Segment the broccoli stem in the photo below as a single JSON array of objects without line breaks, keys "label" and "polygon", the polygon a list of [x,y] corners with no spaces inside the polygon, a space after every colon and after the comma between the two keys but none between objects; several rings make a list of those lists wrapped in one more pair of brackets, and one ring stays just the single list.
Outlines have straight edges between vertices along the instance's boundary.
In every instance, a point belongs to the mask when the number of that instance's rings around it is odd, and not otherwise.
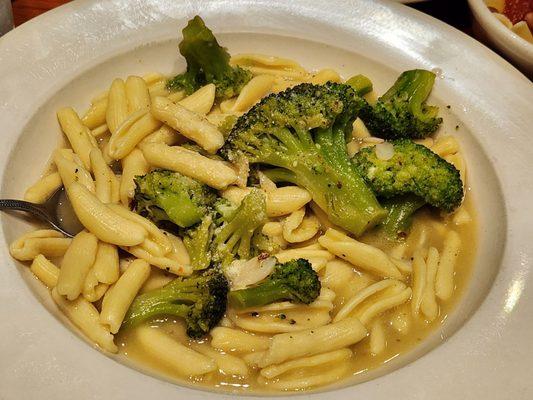
[{"label": "broccoli stem", "polygon": [[146,303],[144,307],[132,311],[129,318],[124,322],[123,327],[125,329],[137,326],[143,322],[154,318],[161,315],[178,317],[181,318],[186,318],[191,307],[183,304],[162,303],[155,299],[154,298],[152,303]]},{"label": "broccoli stem", "polygon": [[417,196],[411,195],[404,195],[386,201],[381,204],[388,210],[388,215],[382,224],[382,228],[386,234],[388,238],[395,240],[406,236],[412,223],[413,214],[419,209],[426,204],[425,200]]},{"label": "broccoli stem", "polygon": [[300,183],[295,174],[283,168],[272,168],[274,169],[264,170],[261,172],[266,175],[269,179],[276,183],[281,182],[285,182],[292,183],[298,186]]},{"label": "broccoli stem", "polygon": [[346,84],[350,85],[356,92],[360,97],[372,91],[373,89],[373,85],[370,79],[363,75],[359,74],[349,78],[346,82]]},{"label": "broccoli stem", "polygon": [[171,221],[182,227],[187,227],[195,224],[201,219],[203,211],[198,205],[194,203],[186,192],[179,193],[172,193],[168,194],[162,193],[158,199],[161,207],[166,213]]},{"label": "broccoli stem", "polygon": [[[367,229],[377,224],[386,216],[386,212],[379,204],[373,193],[356,170],[346,153],[345,134],[344,130],[334,126],[333,128],[316,130],[315,138],[316,144],[319,150],[312,152],[309,148],[305,148],[306,159],[300,162],[288,160],[281,164],[278,160],[278,165],[287,169],[277,168],[264,172],[273,182],[290,182],[306,188],[312,195],[314,200],[328,215],[331,222],[357,235],[361,234]],[[299,154],[296,149],[293,154]],[[325,163],[318,161],[325,159]]]},{"label": "broccoli stem", "polygon": [[314,200],[328,215],[331,222],[357,235],[361,235],[365,230],[379,223],[386,215],[386,211],[380,206],[372,192],[359,179],[355,172],[352,177],[332,173],[333,171],[314,172],[310,170],[300,171],[299,175],[283,169],[273,169],[264,171],[267,177],[276,182],[291,182],[307,189],[312,195]]},{"label": "broccoli stem", "polygon": [[198,294],[194,293],[188,293],[187,290],[194,289],[199,281],[196,279],[191,279],[185,282],[178,280],[174,280],[167,285],[161,288],[141,295],[136,298],[132,304],[124,321],[123,327],[127,328],[136,326],[145,321],[159,315],[165,315],[186,318],[190,309],[190,305],[183,303],[185,302],[191,304],[199,299]]},{"label": "broccoli stem", "polygon": [[202,270],[208,268],[211,262],[210,246],[212,238],[212,233],[211,229],[212,221],[212,217],[208,215],[209,216],[204,217],[199,225],[194,228],[190,228],[187,235],[182,239],[189,255],[191,264],[194,270]]},{"label": "broccoli stem", "polygon": [[267,281],[256,287],[232,291],[228,295],[229,304],[235,308],[242,309],[252,307],[258,307],[273,303],[282,300],[291,299],[291,292],[277,281]]}]

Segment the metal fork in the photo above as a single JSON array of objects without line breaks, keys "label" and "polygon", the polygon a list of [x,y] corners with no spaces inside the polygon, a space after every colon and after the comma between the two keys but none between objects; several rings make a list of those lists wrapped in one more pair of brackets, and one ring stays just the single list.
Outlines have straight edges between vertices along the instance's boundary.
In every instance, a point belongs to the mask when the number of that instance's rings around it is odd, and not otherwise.
[{"label": "metal fork", "polygon": [[58,216],[58,208],[60,205],[60,200],[64,189],[61,188],[54,193],[44,204],[36,204],[25,201],[12,199],[0,199],[0,210],[5,211],[20,211],[31,214],[33,216],[49,224],[54,229],[68,237],[73,237],[79,232],[71,232],[64,227],[63,222]]}]

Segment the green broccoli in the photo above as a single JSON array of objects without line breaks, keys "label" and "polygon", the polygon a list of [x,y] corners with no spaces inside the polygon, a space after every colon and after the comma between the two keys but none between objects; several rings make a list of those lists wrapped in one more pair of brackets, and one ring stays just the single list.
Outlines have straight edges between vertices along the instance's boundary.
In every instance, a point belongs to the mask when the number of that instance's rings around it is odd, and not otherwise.
[{"label": "green broccoli", "polygon": [[211,245],[213,237],[213,217],[211,212],[206,215],[198,225],[187,229],[182,230],[183,243],[189,255],[191,267],[195,270],[202,270],[208,268],[210,265],[212,260]]},{"label": "green broccoli", "polygon": [[220,264],[224,267],[229,264],[235,259],[248,259],[262,252],[267,251],[269,247],[274,251],[275,247],[261,237],[261,229],[267,220],[266,209],[266,201],[264,193],[255,188],[250,194],[245,197],[239,206],[234,204],[223,198],[217,200],[210,211],[197,226],[182,230],[183,242],[189,254],[193,269],[198,270],[207,268],[212,262]]},{"label": "green broccoli", "polygon": [[180,145],[180,147],[202,155],[203,156],[209,158],[213,160],[223,161],[223,158],[221,157],[217,154],[213,154],[208,152],[196,143],[188,141]]},{"label": "green broccoli", "polygon": [[240,204],[235,203],[225,198],[222,197],[218,198],[213,207],[215,221],[218,227],[224,222],[232,218],[234,214],[239,207]]},{"label": "green broccoli", "polygon": [[354,90],[348,85],[329,82],[323,86],[304,83],[276,94],[269,95],[238,119],[221,151],[226,158],[232,161],[245,157],[251,164],[258,163],[267,164],[278,168],[264,172],[275,181],[292,182],[308,190],[317,204],[326,212],[332,222],[357,235],[379,222],[386,216],[386,212],[380,205],[372,192],[357,172],[346,151],[346,141],[351,134],[352,124],[359,110],[368,106],[365,100],[357,96]]},{"label": "green broccoli", "polygon": [[214,260],[223,264],[223,266],[232,262],[235,258],[246,259],[253,257],[253,239],[255,235],[267,221],[265,193],[257,189],[253,189],[242,201],[239,207],[235,209],[228,208],[223,212],[219,221],[219,226],[215,229],[212,246],[212,252]]},{"label": "green broccoli", "polygon": [[199,222],[217,198],[215,192],[207,186],[193,179],[172,171],[162,170],[155,170],[143,176],[135,176],[135,182],[136,186],[133,204],[135,211],[155,222],[170,221],[181,227],[189,227]]},{"label": "green broccoli", "polygon": [[381,227],[385,233],[387,238],[394,240],[401,239],[407,236],[412,222],[413,214],[427,203],[425,200],[417,196],[408,194],[385,200],[381,203],[385,209],[389,212],[385,220],[382,222]]},{"label": "green broccoli", "polygon": [[376,155],[375,146],[364,148],[354,155],[353,160],[354,164],[361,175],[367,182],[378,197],[391,198],[406,194],[413,194],[423,199],[429,204],[450,213],[461,204],[463,197],[463,184],[458,170],[451,164],[424,146],[407,139],[392,141],[394,152],[390,159],[382,160]]},{"label": "green broccoli", "polygon": [[373,107],[362,108],[360,117],[373,135],[386,139],[412,138],[413,139],[426,137],[436,131],[443,119],[437,116],[439,107],[426,105],[426,101],[432,89],[436,74],[425,70],[410,70],[402,73],[394,84],[378,101]]},{"label": "green broccoli", "polygon": [[230,114],[232,115],[228,115],[218,127],[219,131],[222,133],[225,138],[228,136],[231,131],[237,120],[237,116]]},{"label": "green broccoli", "polygon": [[280,301],[290,301],[299,303],[310,304],[319,296],[321,288],[321,284],[317,274],[313,269],[310,263],[304,259],[295,259],[282,264],[277,264],[271,274],[264,280],[252,287],[240,290],[230,291],[228,298],[230,305],[238,309],[253,307],[258,307]]},{"label": "green broccoli", "polygon": [[216,99],[225,99],[233,97],[239,94],[241,90],[252,77],[250,72],[237,66],[233,67],[229,64],[230,56],[225,48],[221,47],[210,29],[205,26],[204,22],[199,16],[195,16],[182,31],[183,39],[179,45],[180,53],[187,61],[187,71],[167,81],[167,88],[172,91],[183,90],[188,94],[211,82],[216,85]]},{"label": "green broccoli", "polygon": [[213,260],[213,255],[212,248],[215,228],[224,222],[224,217],[228,218],[235,211],[237,207],[224,198],[220,198],[214,203],[210,212],[203,217],[201,223],[191,228],[181,230],[181,235],[186,249],[189,255],[191,264],[194,270],[200,270],[208,268]]},{"label": "green broccoli", "polygon": [[282,250],[280,239],[268,236],[257,230],[252,238],[252,254],[255,256],[264,253],[271,254],[275,254],[281,250]]},{"label": "green broccoli", "polygon": [[177,278],[163,287],[137,296],[130,307],[124,320],[122,327],[126,329],[138,325],[143,322],[158,317],[179,317],[185,319],[188,336],[192,338],[200,338],[208,333],[222,318],[226,310],[228,287],[228,283],[224,275],[216,269],[211,269],[204,273],[192,276]]},{"label": "green broccoli", "polygon": [[348,79],[345,83],[351,86],[360,97],[372,91],[373,89],[373,85],[370,79],[364,75],[358,74]]}]

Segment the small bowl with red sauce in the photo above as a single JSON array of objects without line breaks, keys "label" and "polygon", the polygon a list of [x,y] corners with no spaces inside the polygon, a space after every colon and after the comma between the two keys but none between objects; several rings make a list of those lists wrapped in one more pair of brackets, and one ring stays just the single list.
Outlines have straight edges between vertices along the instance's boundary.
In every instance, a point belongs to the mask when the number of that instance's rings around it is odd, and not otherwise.
[{"label": "small bowl with red sauce", "polygon": [[533,0],[468,0],[472,11],[475,18],[481,28],[489,41],[506,56],[509,60],[523,71],[531,78],[533,77]]}]

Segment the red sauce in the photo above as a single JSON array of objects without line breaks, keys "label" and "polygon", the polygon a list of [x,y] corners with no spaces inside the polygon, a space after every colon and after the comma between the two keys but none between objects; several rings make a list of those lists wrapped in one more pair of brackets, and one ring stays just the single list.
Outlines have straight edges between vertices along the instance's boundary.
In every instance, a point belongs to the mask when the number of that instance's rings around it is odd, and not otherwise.
[{"label": "red sauce", "polygon": [[533,0],[506,0],[504,10],[503,12],[510,20],[514,25],[519,22],[525,20],[526,14],[533,11]]}]

